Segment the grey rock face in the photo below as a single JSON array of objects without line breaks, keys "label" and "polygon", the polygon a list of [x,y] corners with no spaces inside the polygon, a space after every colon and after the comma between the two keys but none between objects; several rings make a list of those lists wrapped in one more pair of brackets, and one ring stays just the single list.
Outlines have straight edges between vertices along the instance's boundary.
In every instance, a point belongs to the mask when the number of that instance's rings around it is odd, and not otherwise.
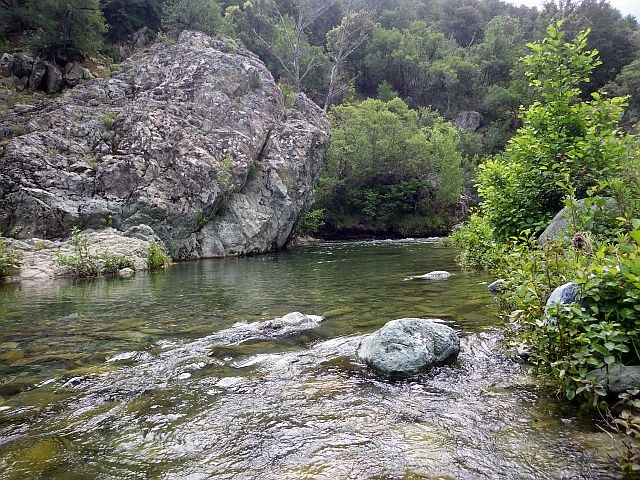
[{"label": "grey rock face", "polygon": [[580,303],[581,298],[580,295],[580,285],[570,282],[558,287],[552,292],[547,301],[546,305],[547,307],[554,304],[567,305],[574,303]]},{"label": "grey rock face", "polygon": [[417,276],[411,276],[404,279],[407,280],[423,280],[434,281],[445,280],[451,277],[452,274],[446,271],[433,271],[426,274]]},{"label": "grey rock face", "polygon": [[435,366],[446,364],[455,360],[460,350],[460,341],[454,330],[448,326],[431,319],[405,318],[389,322],[379,330],[365,338],[361,343],[357,353],[359,358],[383,375],[394,377],[406,377],[423,372]]},{"label": "grey rock face", "polygon": [[[571,211],[565,206],[553,219],[548,226],[538,238],[539,244],[544,244],[550,240],[555,240],[569,237],[569,221],[571,217]],[[614,199],[608,198],[604,206],[590,206],[591,213],[596,216],[614,218],[618,216],[617,208]],[[586,199],[581,199],[576,202],[576,208],[579,215],[585,212],[586,207],[584,204]],[[593,228],[593,225],[585,227]]]},{"label": "grey rock face", "polygon": [[482,121],[482,116],[480,113],[473,111],[463,111],[458,114],[455,119],[454,123],[456,127],[461,130],[465,130],[473,132],[478,129]]},{"label": "grey rock face", "polygon": [[[93,79],[46,103],[0,112],[0,135],[9,141],[0,155],[0,228],[21,238],[38,237],[48,239],[67,237],[72,227],[100,229],[108,224],[122,232],[142,223],[149,226],[152,234],[162,239],[175,259],[209,257],[270,251],[284,246],[299,215],[310,205],[329,140],[329,125],[325,113],[302,94],[297,97],[295,108],[286,109],[280,92],[265,65],[249,51],[199,33],[183,32],[175,44],[156,44],[136,60],[129,60],[123,69],[108,79]],[[11,126],[17,123],[32,126],[16,137]]]},{"label": "grey rock face", "polygon": [[596,381],[605,385],[608,391],[612,393],[622,393],[628,390],[640,388],[640,366],[619,366],[610,367],[608,372],[604,367],[591,372],[594,376]]},{"label": "grey rock face", "polygon": [[43,60],[37,59],[34,63],[33,68],[29,77],[28,84],[28,88],[32,90],[39,88],[44,78],[47,71],[47,65]]}]

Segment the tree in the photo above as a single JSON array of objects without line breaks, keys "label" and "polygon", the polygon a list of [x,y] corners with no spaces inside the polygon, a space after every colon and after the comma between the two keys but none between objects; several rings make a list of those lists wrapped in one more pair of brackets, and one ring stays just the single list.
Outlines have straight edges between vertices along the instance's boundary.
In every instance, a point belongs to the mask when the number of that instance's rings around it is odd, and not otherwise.
[{"label": "tree", "polygon": [[33,48],[40,54],[54,57],[62,61],[66,61],[91,55],[97,53],[102,46],[102,34],[107,31],[108,27],[99,7],[99,0],[30,0],[28,6],[29,14],[38,30],[33,41]]},{"label": "tree", "polygon": [[624,114],[623,121],[626,127],[640,127],[640,57],[623,68],[621,73],[611,82],[604,87],[604,91],[613,95],[628,97],[628,104]]},{"label": "tree", "polygon": [[325,112],[331,103],[352,83],[353,79],[343,78],[343,73],[346,61],[369,37],[374,25],[370,14],[363,10],[351,11],[353,3],[349,0],[347,7],[347,12],[339,25],[335,27],[326,34],[328,52],[331,62],[331,71],[329,77],[328,89],[324,104]]},{"label": "tree", "polygon": [[250,44],[255,44],[278,64],[276,68],[282,72],[281,76],[293,87],[296,92],[301,91],[303,85],[313,73],[319,74],[318,68],[326,64],[326,57],[322,47],[309,44],[308,34],[314,22],[330,9],[333,2],[318,2],[314,0],[291,0],[289,7],[275,3],[268,3],[264,0],[259,0],[254,3],[246,2],[242,9],[234,10],[234,21],[251,29],[243,34],[254,37],[248,39]]},{"label": "tree", "polygon": [[560,29],[562,21],[547,28],[547,36],[541,42],[527,44],[534,52],[523,60],[528,69],[527,74],[537,99],[522,115],[523,125],[507,145],[505,153],[487,161],[480,166],[478,191],[482,199],[481,208],[485,217],[500,237],[504,239],[528,229],[535,233],[544,228],[553,216],[563,206],[562,199],[570,194],[582,199],[592,189],[598,187],[602,181],[616,172],[618,162],[626,153],[624,136],[619,132],[617,125],[621,117],[624,98],[605,99],[595,92],[590,101],[581,101],[580,85],[588,81],[590,73],[600,63],[596,51],[586,51],[588,30],[578,33],[572,41],[565,41],[564,34]]},{"label": "tree", "polygon": [[106,21],[110,26],[106,37],[108,41],[115,42],[121,41],[125,39],[131,34],[143,27],[147,27],[156,32],[161,26],[162,4],[162,0],[101,0],[100,4],[102,12]]},{"label": "tree", "polygon": [[226,22],[222,14],[222,8],[220,4],[217,0],[171,0],[164,6],[162,14],[162,26],[169,31],[179,32],[183,30],[196,30],[211,35],[229,32],[229,26]]},{"label": "tree", "polygon": [[461,159],[457,150],[458,136],[454,127],[429,110],[413,111],[399,98],[387,102],[371,99],[359,103],[334,106],[329,113],[333,129],[332,144],[328,153],[318,195],[318,206],[327,210],[329,224],[339,224],[341,218],[350,217],[363,224],[374,225],[384,229],[392,228],[400,231],[403,220],[411,217],[424,230],[401,231],[406,234],[424,232],[429,218],[458,199],[462,181]]}]

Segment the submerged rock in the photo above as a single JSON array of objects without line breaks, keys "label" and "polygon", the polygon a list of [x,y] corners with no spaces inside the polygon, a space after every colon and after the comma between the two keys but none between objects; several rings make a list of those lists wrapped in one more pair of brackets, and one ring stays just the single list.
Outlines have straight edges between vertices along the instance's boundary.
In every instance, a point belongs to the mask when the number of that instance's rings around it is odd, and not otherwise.
[{"label": "submerged rock", "polygon": [[460,350],[460,340],[452,328],[432,319],[404,318],[389,322],[379,330],[365,338],[361,343],[357,352],[359,358],[381,374],[393,377],[408,377],[425,371],[435,366],[446,364],[455,360]]},{"label": "submerged rock", "polygon": [[135,272],[133,269],[129,268],[124,268],[120,270],[119,269],[118,274],[117,274],[119,278],[126,279],[132,278],[134,276]]},{"label": "submerged rock", "polygon": [[452,274],[446,271],[433,271],[426,274],[417,276],[410,276],[405,278],[405,280],[426,280],[435,281],[448,279]]},{"label": "submerged rock", "polygon": [[[299,215],[309,207],[328,144],[330,129],[326,114],[303,94],[296,96],[294,108],[287,108],[272,75],[256,55],[233,43],[185,30],[175,44],[158,43],[109,78],[92,79],[54,99],[0,112],[0,140],[5,141],[0,160],[0,228],[22,240],[35,237],[51,240],[68,237],[72,227],[99,230],[109,225],[122,233],[139,224],[148,225],[177,260],[265,252],[284,246]],[[59,71],[48,68],[44,80],[48,90],[56,90],[62,77]],[[31,125],[23,129],[13,129],[14,124]],[[20,63],[15,55],[10,65]]]}]

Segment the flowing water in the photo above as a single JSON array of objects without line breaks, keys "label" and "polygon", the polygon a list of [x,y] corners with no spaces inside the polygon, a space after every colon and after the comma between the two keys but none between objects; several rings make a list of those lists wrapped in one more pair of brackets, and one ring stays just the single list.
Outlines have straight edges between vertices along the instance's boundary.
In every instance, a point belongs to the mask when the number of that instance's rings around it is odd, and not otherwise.
[{"label": "flowing water", "polygon": [[[0,287],[0,479],[410,479],[427,478],[554,479],[613,478],[608,436],[594,428],[593,423],[539,392],[521,366],[501,355],[498,341],[500,326],[486,288],[487,277],[457,269],[453,252],[426,241],[380,241],[353,243],[331,243],[271,255],[177,264],[162,274],[140,274],[131,280],[107,279]],[[389,381],[374,374],[353,356],[361,336],[401,317],[440,318],[452,325],[462,337],[462,351],[457,363],[409,380]],[[316,328],[286,332],[270,330],[262,322],[295,311],[326,317]],[[452,278],[441,282],[403,281],[405,277],[433,270],[453,271]]]}]

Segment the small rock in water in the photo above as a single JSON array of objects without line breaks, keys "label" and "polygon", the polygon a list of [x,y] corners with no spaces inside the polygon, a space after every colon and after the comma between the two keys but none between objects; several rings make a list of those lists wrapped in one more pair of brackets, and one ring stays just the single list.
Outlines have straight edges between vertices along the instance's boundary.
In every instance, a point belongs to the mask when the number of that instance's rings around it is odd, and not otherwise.
[{"label": "small rock in water", "polygon": [[392,377],[408,377],[425,371],[433,367],[449,363],[455,360],[460,350],[460,340],[452,328],[435,319],[404,318],[389,322],[379,330],[363,339],[357,351],[358,357],[381,374]]},{"label": "small rock in water", "polygon": [[129,268],[124,268],[118,271],[118,277],[123,279],[127,279],[132,277],[135,273],[133,269]]},{"label": "small rock in water", "polygon": [[443,280],[448,279],[452,274],[446,271],[433,271],[423,275],[406,277],[405,280],[432,280],[430,281]]}]

